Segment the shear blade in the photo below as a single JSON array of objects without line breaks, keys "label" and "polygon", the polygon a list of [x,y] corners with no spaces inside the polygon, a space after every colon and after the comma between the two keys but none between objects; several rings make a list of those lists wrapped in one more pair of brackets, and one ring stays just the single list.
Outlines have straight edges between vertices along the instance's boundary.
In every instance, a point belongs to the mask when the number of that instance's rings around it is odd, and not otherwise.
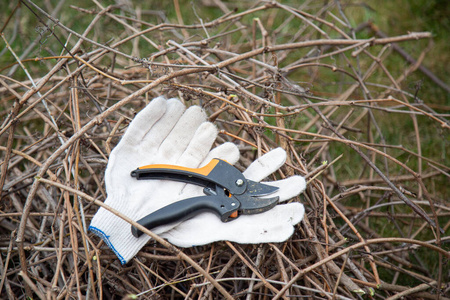
[{"label": "shear blade", "polygon": [[245,201],[241,201],[240,212],[243,214],[249,215],[253,214],[257,214],[268,211],[278,204],[279,197],[262,198],[254,197],[248,197]]},{"label": "shear blade", "polygon": [[247,187],[246,194],[247,194],[253,197],[269,195],[277,191],[280,188],[253,181],[247,179]]},{"label": "shear blade", "polygon": [[279,197],[260,198],[260,196],[264,196],[272,194],[280,189],[279,188],[261,183],[247,180],[247,187],[245,195],[240,195],[239,198],[241,205],[239,209],[242,214],[248,214],[246,215],[262,213],[271,209],[278,203]]}]

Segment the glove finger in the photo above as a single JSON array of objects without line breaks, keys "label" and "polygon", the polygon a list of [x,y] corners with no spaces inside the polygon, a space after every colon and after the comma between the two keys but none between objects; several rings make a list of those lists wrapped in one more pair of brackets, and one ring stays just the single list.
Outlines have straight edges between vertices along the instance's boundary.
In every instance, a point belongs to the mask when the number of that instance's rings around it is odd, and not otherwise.
[{"label": "glove finger", "polygon": [[281,148],[277,148],[272,150],[253,162],[243,173],[246,178],[255,181],[260,181],[268,176],[277,170],[285,163],[286,157],[286,152]]},{"label": "glove finger", "polygon": [[166,99],[162,96],[161,96],[154,99],[142,110],[135,117],[130,124],[128,128],[122,138],[120,144],[133,146],[137,146],[152,127],[164,114],[166,110]]},{"label": "glove finger", "polygon": [[[166,101],[166,110],[163,116],[159,119],[157,123],[153,125],[143,138],[142,141],[141,147],[144,151],[150,149],[157,149],[166,138],[173,129],[177,123],[183,113],[186,109],[183,103],[177,99],[173,98]],[[145,123],[141,125],[147,127],[149,126]],[[148,118],[146,121],[147,122],[151,121]]]},{"label": "glove finger", "polygon": [[[197,168],[203,162],[204,158],[208,155],[209,151],[217,136],[217,129],[212,123],[208,122],[203,122],[198,128],[189,144],[186,149],[181,155],[175,163],[181,166],[191,168]],[[188,194],[187,198],[202,194],[202,188],[200,188],[196,185],[188,185],[190,194]],[[169,186],[173,189],[183,190],[187,186],[185,183],[177,182],[164,183]],[[167,231],[168,229],[164,230]]]},{"label": "glove finger", "polygon": [[160,235],[173,244],[180,247],[187,247],[203,245],[217,241],[226,240],[244,244],[250,244],[276,242],[282,242],[288,239],[294,232],[294,225],[298,224],[303,218],[304,212],[304,206],[300,203],[292,203],[284,205],[279,205],[264,213],[249,216],[247,215],[241,216],[236,220],[226,223],[221,222],[217,216],[211,213],[204,213],[182,223],[171,230]]},{"label": "glove finger", "polygon": [[276,181],[268,182],[264,182],[264,184],[279,187],[279,190],[274,193],[267,196],[268,197],[272,197],[279,196],[279,202],[282,202],[291,199],[295,197],[305,190],[306,186],[306,180],[301,176],[296,175],[285,179]]},{"label": "glove finger", "polygon": [[230,142],[225,142],[227,143],[222,144],[215,148],[210,151],[200,166],[200,167],[205,165],[209,163],[213,158],[216,158],[224,160],[233,165],[239,160],[240,155],[239,150],[235,144]]},{"label": "glove finger", "polygon": [[218,131],[216,127],[212,123],[208,122],[204,122],[199,126],[186,149],[178,159],[177,164],[192,168],[197,168],[200,164],[205,158],[208,154],[217,136]]},{"label": "glove finger", "polygon": [[194,135],[199,126],[206,120],[206,115],[199,106],[193,106],[186,110],[177,123],[173,129],[166,138],[158,149],[158,153],[163,161],[167,163],[171,163],[175,164],[178,159],[188,146]]}]

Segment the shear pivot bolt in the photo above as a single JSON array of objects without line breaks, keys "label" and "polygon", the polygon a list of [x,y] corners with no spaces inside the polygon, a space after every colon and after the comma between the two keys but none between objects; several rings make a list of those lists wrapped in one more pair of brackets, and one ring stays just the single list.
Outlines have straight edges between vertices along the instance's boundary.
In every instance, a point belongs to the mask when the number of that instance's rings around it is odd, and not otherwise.
[{"label": "shear pivot bolt", "polygon": [[239,180],[235,180],[237,181],[235,182],[237,186],[242,186],[244,183],[245,182],[241,179],[237,179]]}]

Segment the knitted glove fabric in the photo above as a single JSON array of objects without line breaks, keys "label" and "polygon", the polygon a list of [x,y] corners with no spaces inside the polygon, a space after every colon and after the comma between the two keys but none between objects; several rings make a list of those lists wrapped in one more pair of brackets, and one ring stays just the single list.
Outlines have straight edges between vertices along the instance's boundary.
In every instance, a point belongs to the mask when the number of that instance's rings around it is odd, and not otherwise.
[{"label": "knitted glove fabric", "polygon": [[[138,167],[151,164],[169,164],[192,168],[202,167],[215,158],[223,159],[234,165],[239,159],[239,152],[235,144],[225,143],[211,150],[217,135],[217,129],[212,123],[206,122],[206,116],[199,106],[193,106],[187,109],[178,99],[167,100],[161,96],[155,99],[134,118],[121,140],[111,153],[105,173],[105,182],[107,194],[106,204],[136,221],[149,214],[176,201],[203,195],[203,188],[189,184],[166,180],[137,180],[129,174]],[[243,215],[231,222],[223,223],[214,213],[203,213],[185,221],[157,227],[151,230],[179,247],[187,247],[225,240],[246,243],[279,242],[284,241],[292,235],[295,225],[303,219],[304,209],[302,204],[295,202],[278,206],[264,213],[253,215]],[[102,238],[118,257],[122,264],[127,263],[151,238],[146,235],[136,238],[131,233],[131,224],[101,207],[92,219],[89,229]],[[245,178],[255,181],[260,181],[280,168],[285,163],[286,153],[280,148],[271,151],[252,163],[244,173]],[[269,197],[278,196],[281,202],[295,197],[305,189],[305,179],[299,175],[282,180],[264,183],[279,187],[278,191]]]},{"label": "knitted glove fabric", "polygon": [[[185,184],[179,182],[156,180],[137,180],[130,176],[130,172],[141,166],[151,164],[172,164],[192,168],[196,168],[208,163],[214,157],[236,163],[239,157],[239,151],[233,143],[226,143],[210,151],[211,147],[217,136],[217,129],[212,123],[206,122],[206,116],[199,106],[193,106],[186,110],[185,106],[178,100],[160,97],[155,99],[134,118],[118,145],[111,152],[105,174],[105,181],[107,197],[104,203],[136,221],[158,209],[179,200],[195,196],[203,195],[202,188],[195,186],[190,188],[188,194],[184,193]],[[129,261],[148,241],[150,237],[146,235],[136,238],[131,234],[131,224],[116,216],[104,208],[100,208],[92,220],[89,229],[101,237],[115,253],[123,264]],[[155,228],[154,232],[159,234],[172,228],[178,224],[171,224]]]}]

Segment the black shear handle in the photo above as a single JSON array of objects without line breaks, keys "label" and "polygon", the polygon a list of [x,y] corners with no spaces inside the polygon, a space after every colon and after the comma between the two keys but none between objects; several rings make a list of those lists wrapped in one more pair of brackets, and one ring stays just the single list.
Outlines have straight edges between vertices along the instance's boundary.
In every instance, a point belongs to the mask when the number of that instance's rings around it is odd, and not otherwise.
[{"label": "black shear handle", "polygon": [[174,165],[158,164],[142,166],[131,172],[131,176],[139,180],[153,180],[157,179],[178,181],[186,183],[200,185],[198,186],[208,187],[212,185],[217,185],[227,189],[230,193],[238,195],[243,194],[247,188],[247,181],[240,171],[225,161],[218,159],[212,159],[206,166],[199,168],[188,168]]},{"label": "black shear handle", "polygon": [[[152,213],[137,221],[137,223],[150,230],[158,226],[164,225],[191,218],[202,212],[208,211],[216,213],[221,218],[222,222],[227,222],[238,216],[234,214],[239,208],[240,204],[234,197],[220,196],[200,196],[196,197],[190,198],[176,202],[162,208]],[[144,233],[132,225],[132,234],[137,238],[141,236]]]}]

